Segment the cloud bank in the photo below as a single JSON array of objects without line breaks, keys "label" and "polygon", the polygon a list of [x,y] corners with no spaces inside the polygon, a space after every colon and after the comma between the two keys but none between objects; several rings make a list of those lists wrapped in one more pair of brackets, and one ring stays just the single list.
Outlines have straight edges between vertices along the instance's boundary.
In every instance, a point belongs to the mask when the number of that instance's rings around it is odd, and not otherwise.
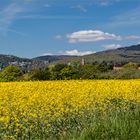
[{"label": "cloud bank", "polygon": [[76,50],[65,51],[64,54],[67,55],[72,55],[81,56],[91,54],[96,52],[94,51],[79,51],[75,49]]},{"label": "cloud bank", "polygon": [[93,51],[79,51],[75,49],[73,50],[69,50],[63,51],[56,53],[45,53],[42,55],[64,55],[77,56],[81,56],[90,54],[95,53],[97,52]]},{"label": "cloud bank", "polygon": [[106,32],[104,32],[100,30],[80,30],[82,31],[74,32],[72,33],[67,35],[67,38],[70,43],[86,42],[94,42],[108,40],[120,41],[123,40],[136,40],[140,39],[140,36],[133,35],[125,36],[118,35]]},{"label": "cloud bank", "polygon": [[119,44],[110,44],[108,45],[103,45],[102,47],[106,49],[110,49],[108,50],[112,49],[116,49],[121,47],[121,45]]},{"label": "cloud bank", "polygon": [[98,30],[84,30],[76,32],[75,32],[67,35],[67,37],[70,43],[83,42],[93,42],[105,40],[121,40],[121,36],[120,36],[113,34],[112,34]]}]

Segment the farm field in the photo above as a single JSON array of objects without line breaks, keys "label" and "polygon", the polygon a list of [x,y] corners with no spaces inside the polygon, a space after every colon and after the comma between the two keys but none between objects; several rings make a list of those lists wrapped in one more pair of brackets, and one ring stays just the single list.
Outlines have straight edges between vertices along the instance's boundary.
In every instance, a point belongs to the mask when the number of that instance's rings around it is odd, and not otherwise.
[{"label": "farm field", "polygon": [[22,82],[0,83],[0,140],[68,140],[133,140],[138,140],[140,137],[140,80],[71,80],[69,81],[56,81],[34,82]]}]

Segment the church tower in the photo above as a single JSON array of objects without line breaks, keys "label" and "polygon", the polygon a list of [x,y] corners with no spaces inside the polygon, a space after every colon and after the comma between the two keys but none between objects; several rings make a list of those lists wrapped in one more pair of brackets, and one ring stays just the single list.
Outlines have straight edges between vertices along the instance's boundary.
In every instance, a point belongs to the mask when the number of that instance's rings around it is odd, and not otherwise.
[{"label": "church tower", "polygon": [[86,59],[82,58],[81,65],[84,66],[85,64],[85,60]]}]

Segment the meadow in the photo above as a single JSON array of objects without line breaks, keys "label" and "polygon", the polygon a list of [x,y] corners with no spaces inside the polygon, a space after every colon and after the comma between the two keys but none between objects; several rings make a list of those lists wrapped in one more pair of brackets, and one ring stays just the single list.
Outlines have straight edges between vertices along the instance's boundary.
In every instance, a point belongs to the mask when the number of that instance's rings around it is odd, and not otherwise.
[{"label": "meadow", "polygon": [[29,82],[18,82],[0,83],[0,139],[3,140],[130,140],[139,140],[140,136],[140,80],[71,80],[69,81],[61,81]]}]

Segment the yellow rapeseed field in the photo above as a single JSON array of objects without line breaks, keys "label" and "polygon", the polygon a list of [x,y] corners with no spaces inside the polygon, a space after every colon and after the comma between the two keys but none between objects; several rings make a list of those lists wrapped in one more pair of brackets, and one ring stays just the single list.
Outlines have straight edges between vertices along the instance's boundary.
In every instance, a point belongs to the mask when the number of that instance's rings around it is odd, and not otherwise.
[{"label": "yellow rapeseed field", "polygon": [[[35,82],[22,82],[0,83],[0,140],[5,138],[10,139],[17,139],[18,137],[29,138],[31,133],[36,133],[44,132],[48,134],[52,132],[57,133],[59,126],[58,126],[60,122],[61,128],[65,121],[68,125],[68,118],[73,118],[74,116],[79,117],[85,116],[90,112],[94,112],[97,108],[105,114],[108,105],[111,104],[113,99],[135,102],[140,102],[140,80],[96,80],[92,81],[88,80],[83,80],[79,81],[74,80],[70,81],[57,81]],[[124,108],[128,108],[124,104]],[[66,130],[61,130],[64,132]]]}]

